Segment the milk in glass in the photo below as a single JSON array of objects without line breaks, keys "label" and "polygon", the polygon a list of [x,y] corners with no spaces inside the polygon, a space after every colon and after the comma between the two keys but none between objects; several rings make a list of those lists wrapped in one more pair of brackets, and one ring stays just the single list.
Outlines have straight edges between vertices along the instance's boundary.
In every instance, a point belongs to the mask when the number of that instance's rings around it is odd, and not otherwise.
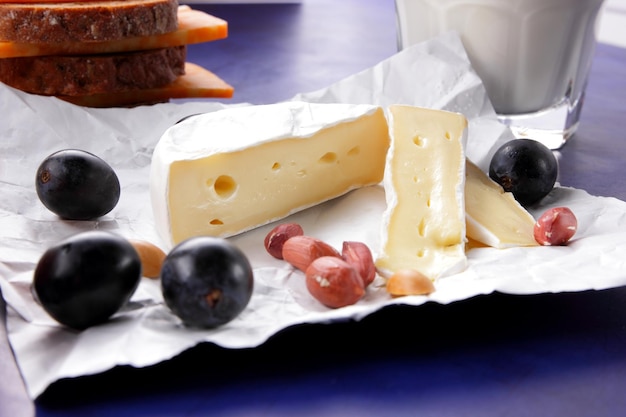
[{"label": "milk in glass", "polygon": [[586,85],[596,41],[596,25],[603,0],[396,0],[399,46],[403,48],[451,30],[457,31],[460,35],[473,67],[482,80],[488,95],[500,120],[511,127],[516,136],[536,138],[554,149],[562,146],[578,125]]}]

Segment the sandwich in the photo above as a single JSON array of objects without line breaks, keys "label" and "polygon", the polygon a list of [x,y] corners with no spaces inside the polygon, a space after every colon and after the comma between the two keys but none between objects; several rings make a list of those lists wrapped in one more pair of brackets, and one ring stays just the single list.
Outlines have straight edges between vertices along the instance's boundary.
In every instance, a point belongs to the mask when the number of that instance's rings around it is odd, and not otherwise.
[{"label": "sandwich", "polygon": [[91,107],[110,107],[133,106],[163,102],[178,98],[231,98],[234,88],[207,69],[187,61],[187,45],[218,40],[227,37],[227,22],[214,16],[178,4],[178,0],[90,0],[78,2],[69,0],[19,0],[11,4],[0,1],[0,82],[28,93],[55,97],[79,105]]}]

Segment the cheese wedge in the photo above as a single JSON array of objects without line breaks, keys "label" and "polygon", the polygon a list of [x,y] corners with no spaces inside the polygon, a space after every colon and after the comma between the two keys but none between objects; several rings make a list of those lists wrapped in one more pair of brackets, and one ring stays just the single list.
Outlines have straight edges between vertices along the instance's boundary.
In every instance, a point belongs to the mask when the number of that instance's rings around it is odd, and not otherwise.
[{"label": "cheese wedge", "polygon": [[141,90],[137,90],[113,93],[104,93],[80,96],[56,96],[60,99],[80,106],[97,108],[134,106],[140,104],[144,104],[166,102],[172,99],[207,98],[231,98],[234,93],[234,88],[212,72],[195,64],[187,62],[185,66],[185,74],[179,77],[172,83],[163,87]]},{"label": "cheese wedge", "polygon": [[168,243],[175,244],[191,236],[204,235],[226,237],[238,234],[339,196],[357,188],[380,183],[383,178],[386,152],[389,146],[389,130],[383,110],[379,106],[338,104],[312,104],[298,101],[266,105],[235,107],[190,118],[168,129],[160,139],[153,154],[150,180],[153,211],[158,232]]},{"label": "cheese wedge", "polygon": [[461,271],[467,266],[464,248],[466,239],[464,194],[465,172],[465,157],[464,150],[467,132],[467,120],[463,115],[444,111],[407,106],[390,106],[391,145],[388,156],[384,182],[387,204],[383,219],[382,247],[375,262],[380,275],[387,277],[402,269],[417,270],[432,280]]},{"label": "cheese wedge", "polygon": [[517,202],[511,193],[505,192],[502,187],[489,178],[479,167],[467,159],[466,166],[465,201],[466,213],[466,232],[468,237],[476,241],[495,248],[504,248],[522,246],[537,246],[533,233],[535,220],[530,213]]},{"label": "cheese wedge", "polygon": [[0,41],[0,58],[24,57],[29,56],[104,54],[161,48],[202,43],[226,38],[228,34],[228,23],[223,20],[198,10],[194,10],[187,6],[178,6],[178,29],[173,32],[157,35],[129,38],[111,41],[91,42],[69,42],[58,44],[41,44]]}]

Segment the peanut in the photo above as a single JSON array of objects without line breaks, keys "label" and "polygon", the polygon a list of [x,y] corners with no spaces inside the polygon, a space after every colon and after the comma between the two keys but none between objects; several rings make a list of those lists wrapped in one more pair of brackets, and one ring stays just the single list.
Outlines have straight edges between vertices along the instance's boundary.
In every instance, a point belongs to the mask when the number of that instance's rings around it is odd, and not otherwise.
[{"label": "peanut", "polygon": [[361,242],[349,241],[344,241],[342,248],[342,258],[356,269],[363,281],[366,288],[376,277],[376,269],[371,251],[367,245]]},{"label": "peanut", "polygon": [[340,258],[332,256],[323,256],[316,259],[310,264],[305,273],[306,279],[306,286],[311,295],[321,303],[330,308],[338,308],[354,304],[364,295],[365,291],[363,281],[354,267],[349,264]]},{"label": "peanut", "polygon": [[323,256],[332,256],[340,258],[341,256],[338,251],[326,243],[318,239],[304,235],[291,237],[283,243],[283,249],[282,253],[283,259],[301,271],[306,271],[310,264],[316,259]]},{"label": "peanut", "polygon": [[266,236],[264,240],[264,245],[266,250],[269,254],[277,259],[283,259],[282,251],[284,243],[290,238],[296,236],[303,235],[303,229],[298,223],[283,223],[273,228]]},{"label": "peanut", "polygon": [[566,245],[569,240],[573,237],[577,230],[577,219],[573,212],[568,208],[564,207],[550,208],[540,216],[534,226],[534,239],[541,245],[547,246],[554,245]]}]

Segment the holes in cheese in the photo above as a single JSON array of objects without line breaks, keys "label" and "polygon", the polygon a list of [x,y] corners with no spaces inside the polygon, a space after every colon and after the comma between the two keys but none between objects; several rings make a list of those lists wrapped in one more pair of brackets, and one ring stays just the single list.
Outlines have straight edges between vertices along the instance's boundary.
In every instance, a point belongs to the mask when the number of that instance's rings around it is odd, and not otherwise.
[{"label": "holes in cheese", "polygon": [[[380,107],[367,105],[321,104],[288,102],[268,105],[234,107],[190,118],[168,129],[157,144],[153,155],[150,181],[153,210],[158,232],[165,240],[173,244],[192,236],[205,235],[226,237],[238,234],[339,196],[357,188],[380,183],[383,178],[385,159],[389,143],[388,127],[384,113]],[[221,175],[232,178],[232,183],[226,182],[225,190],[237,189],[225,199],[205,186],[206,178],[217,178]]]},{"label": "holes in cheese", "polygon": [[228,28],[227,22],[204,12],[192,9],[188,6],[178,6],[178,29],[173,32],[158,35],[128,38],[112,41],[74,42],[68,42],[57,44],[40,44],[0,41],[0,58],[24,57],[29,56],[103,54],[163,48],[207,42],[227,38]]},{"label": "holes in cheese", "polygon": [[418,228],[418,232],[419,236],[423,237],[426,236],[425,229],[426,231],[426,220],[423,218],[422,218],[419,223]]},{"label": "holes in cheese", "polygon": [[217,197],[223,199],[227,199],[233,195],[237,189],[237,185],[235,181],[231,176],[227,175],[220,175],[212,184],[214,190]]},{"label": "holes in cheese", "polygon": [[462,270],[466,267],[465,244],[465,218],[464,195],[465,165],[464,147],[466,136],[467,120],[461,114],[408,106],[391,106],[389,110],[392,139],[386,167],[384,185],[388,205],[383,217],[382,247],[375,263],[381,275],[388,277],[399,270],[415,269],[433,280]]},{"label": "holes in cheese", "polygon": [[325,163],[332,163],[337,162],[337,154],[333,152],[326,152],[319,160],[320,162]]}]

